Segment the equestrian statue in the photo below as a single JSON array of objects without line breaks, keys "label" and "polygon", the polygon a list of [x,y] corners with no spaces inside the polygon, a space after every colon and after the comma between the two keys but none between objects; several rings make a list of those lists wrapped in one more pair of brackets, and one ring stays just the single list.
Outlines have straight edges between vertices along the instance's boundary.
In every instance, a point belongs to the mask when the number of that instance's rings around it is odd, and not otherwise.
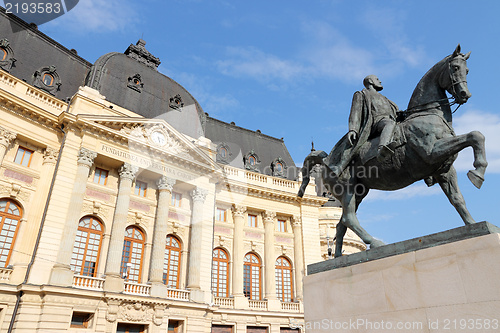
[{"label": "equestrian statue", "polygon": [[[365,89],[354,94],[349,121],[349,132],[341,138],[329,154],[314,150],[305,158],[302,170],[303,179],[298,195],[302,197],[309,182],[311,169],[320,164],[324,187],[342,204],[342,216],[336,228],[335,257],[341,256],[343,239],[348,227],[372,248],[386,244],[371,236],[365,229],[361,227],[356,215],[357,208],[371,189],[385,190],[389,191],[403,188],[422,179],[429,186],[438,183],[449,200],[463,220],[465,224],[475,223],[467,208],[457,182],[457,174],[453,164],[459,152],[467,147],[472,147],[474,155],[473,169],[467,174],[470,181],[479,189],[482,185],[487,164],[485,153],[485,139],[482,133],[475,131],[461,135],[455,135],[452,125],[452,114],[451,105],[458,104],[457,109],[471,97],[466,80],[468,70],[466,62],[471,52],[464,55],[458,45],[454,52],[433,66],[422,78],[413,92],[406,111],[399,111],[397,106],[380,93],[383,87],[379,79],[373,75],[367,76],[364,80]],[[450,94],[448,99],[446,92]]]}]

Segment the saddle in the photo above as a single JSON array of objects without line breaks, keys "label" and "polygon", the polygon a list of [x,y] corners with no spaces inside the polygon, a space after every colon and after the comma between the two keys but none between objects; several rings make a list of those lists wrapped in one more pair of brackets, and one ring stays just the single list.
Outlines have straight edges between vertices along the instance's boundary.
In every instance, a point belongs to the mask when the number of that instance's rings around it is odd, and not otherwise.
[{"label": "saddle", "polygon": [[[379,136],[375,136],[377,137],[370,138],[365,142],[359,150],[358,155],[363,165],[372,159],[377,157],[380,138]],[[405,145],[407,141],[403,128],[403,124],[399,122],[395,126],[392,139],[393,140],[388,146],[391,150],[395,151],[399,147]]]}]

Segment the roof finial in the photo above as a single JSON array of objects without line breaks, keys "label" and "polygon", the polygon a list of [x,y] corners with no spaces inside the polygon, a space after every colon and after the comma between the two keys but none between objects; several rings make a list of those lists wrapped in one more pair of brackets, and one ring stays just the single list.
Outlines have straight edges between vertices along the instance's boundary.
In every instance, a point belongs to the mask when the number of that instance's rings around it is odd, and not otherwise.
[{"label": "roof finial", "polygon": [[312,144],[311,152],[315,151],[313,139],[312,140],[311,144]]}]

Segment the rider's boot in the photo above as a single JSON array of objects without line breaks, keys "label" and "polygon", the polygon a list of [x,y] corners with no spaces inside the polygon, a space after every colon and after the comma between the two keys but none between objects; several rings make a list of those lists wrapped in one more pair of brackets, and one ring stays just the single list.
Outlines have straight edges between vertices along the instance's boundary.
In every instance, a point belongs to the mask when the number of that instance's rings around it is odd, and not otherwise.
[{"label": "rider's boot", "polygon": [[393,150],[386,145],[382,145],[378,147],[378,151],[377,160],[381,162],[385,160],[394,154],[394,150]]}]

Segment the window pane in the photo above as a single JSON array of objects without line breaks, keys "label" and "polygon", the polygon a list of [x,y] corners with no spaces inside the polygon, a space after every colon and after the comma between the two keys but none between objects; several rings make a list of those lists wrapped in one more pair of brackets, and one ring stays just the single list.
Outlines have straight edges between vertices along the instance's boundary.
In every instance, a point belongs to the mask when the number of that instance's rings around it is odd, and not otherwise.
[{"label": "window pane", "polygon": [[28,167],[30,166],[31,158],[33,151],[30,150],[26,148],[20,146],[17,151],[14,162],[21,165]]},{"label": "window pane", "polygon": [[[6,267],[8,264],[10,258],[17,233],[20,219],[21,219],[19,207],[11,200],[1,200],[0,205],[0,267]],[[18,215],[14,217],[12,215]]]}]

